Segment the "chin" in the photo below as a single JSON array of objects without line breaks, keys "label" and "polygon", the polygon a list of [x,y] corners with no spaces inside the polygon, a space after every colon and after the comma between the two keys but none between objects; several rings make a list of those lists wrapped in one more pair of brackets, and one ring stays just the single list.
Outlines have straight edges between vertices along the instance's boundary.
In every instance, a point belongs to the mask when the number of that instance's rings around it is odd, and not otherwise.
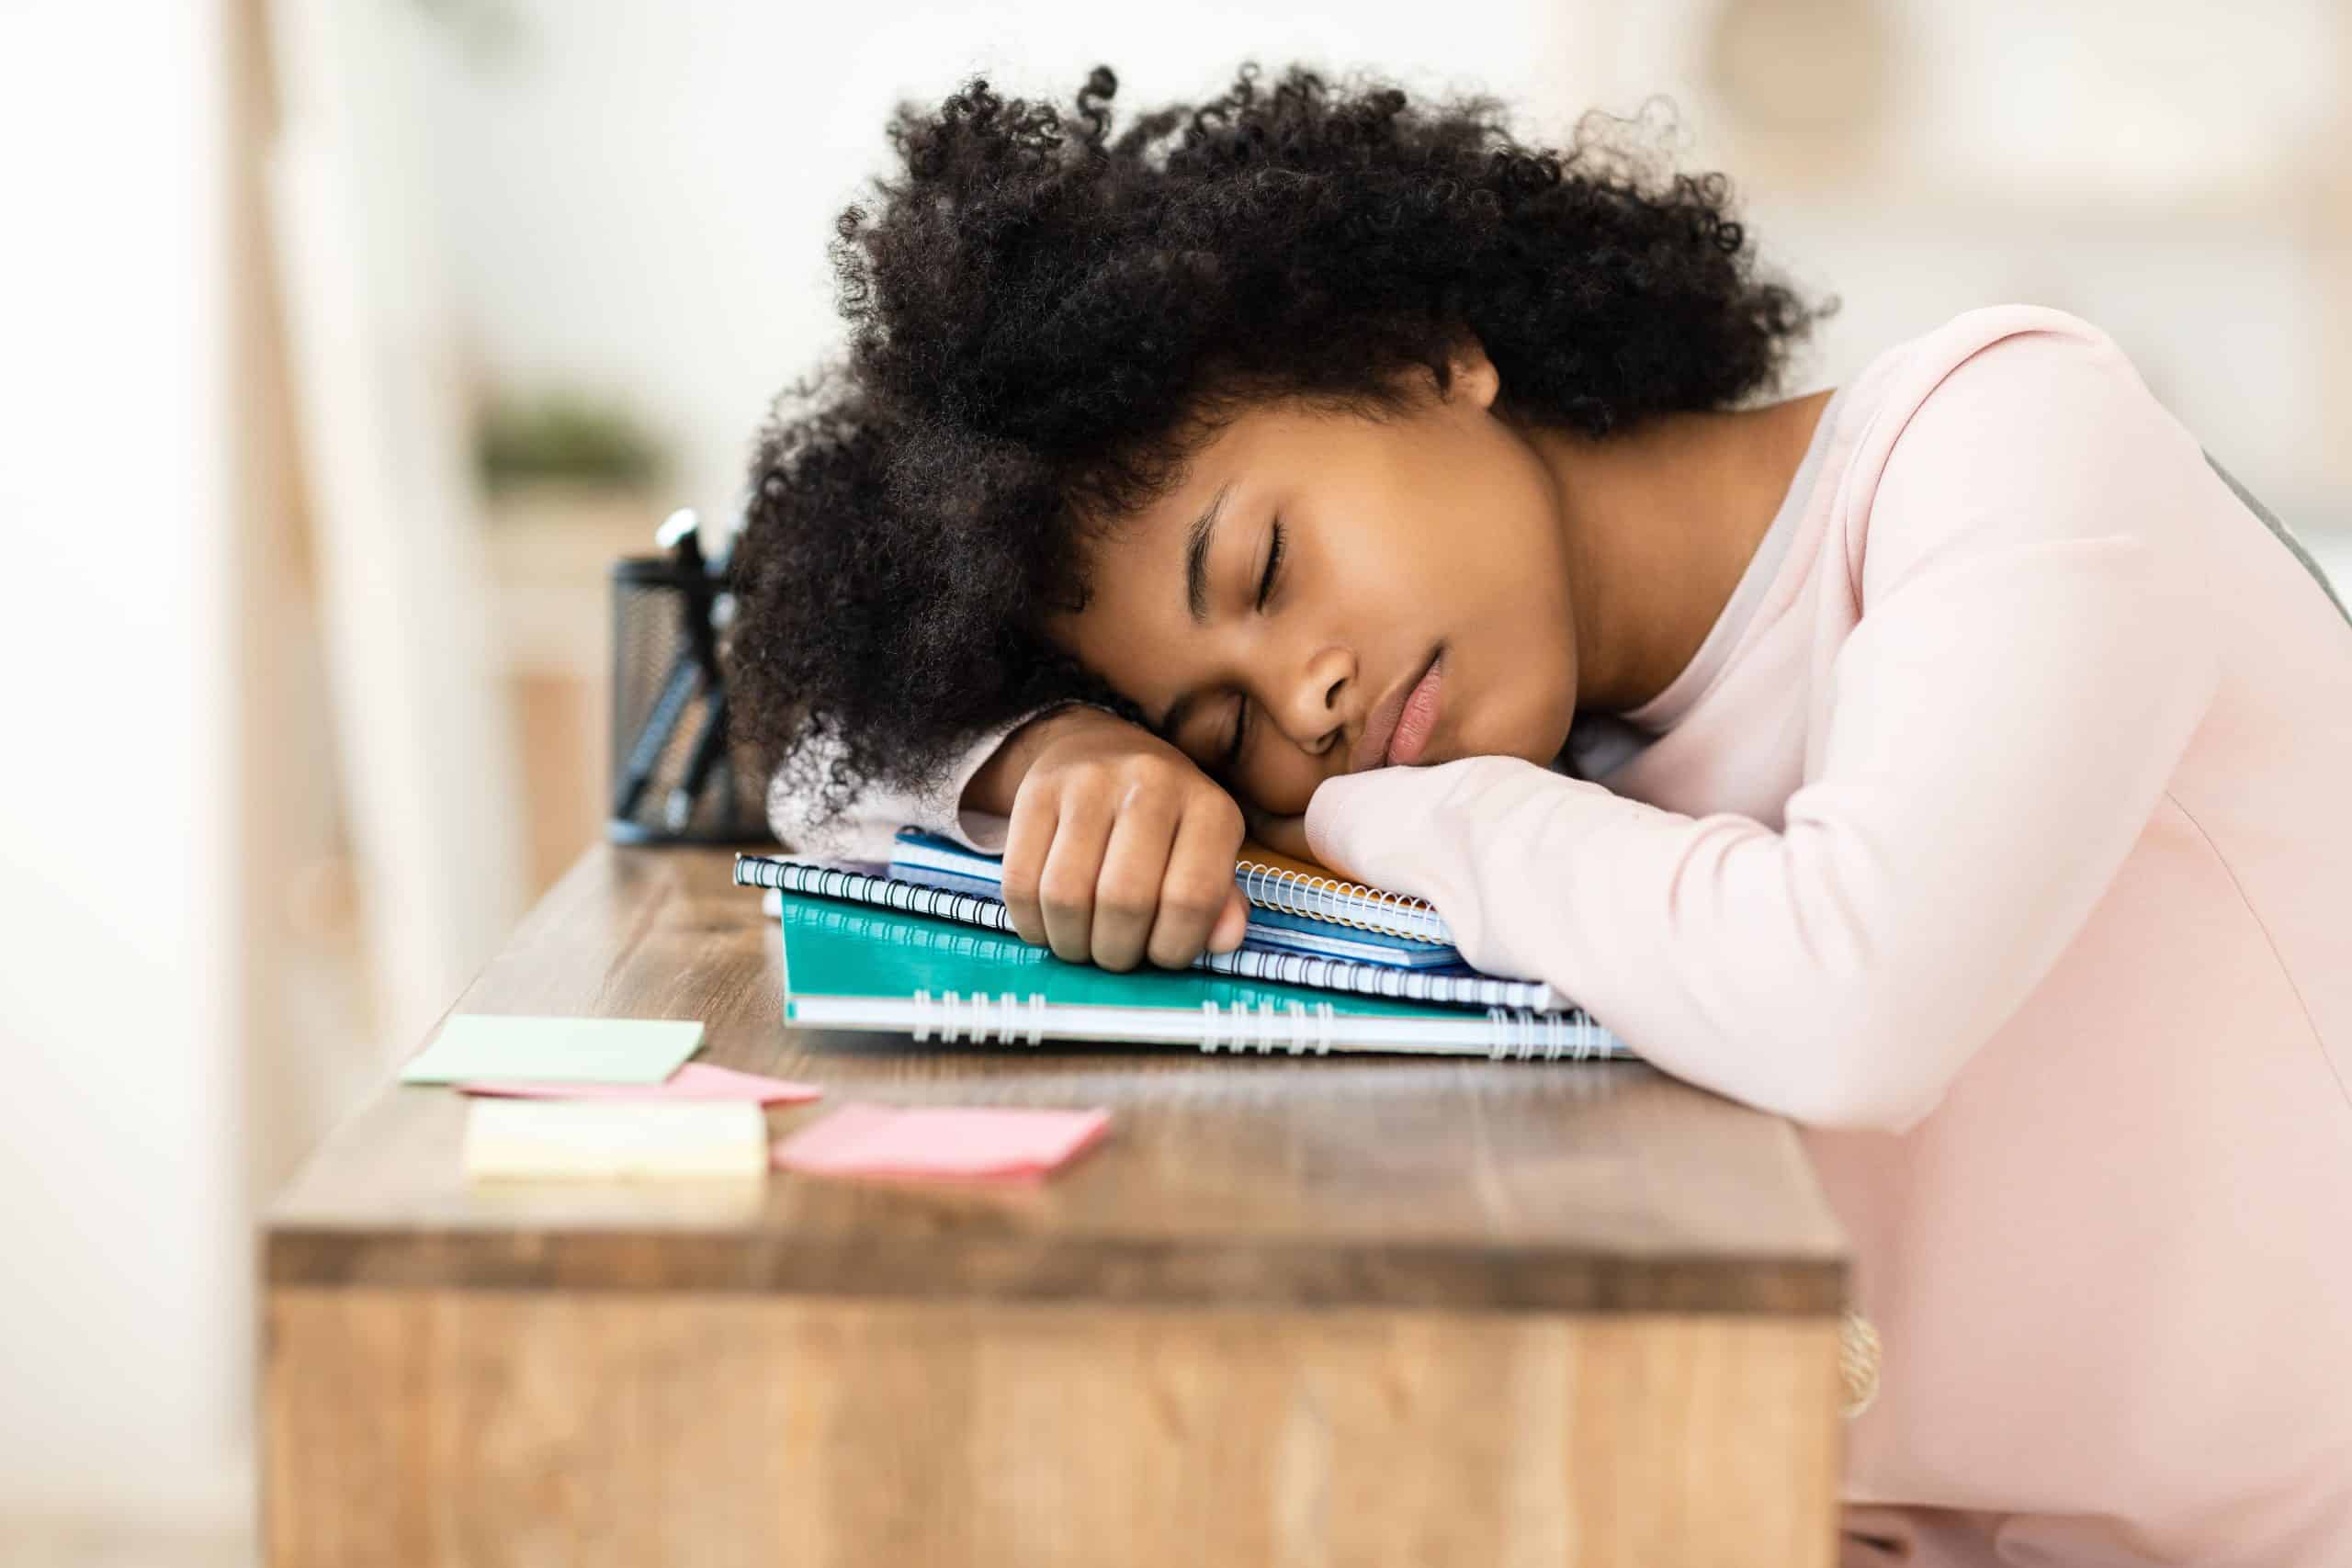
[{"label": "chin", "polygon": [[1566,748],[1568,730],[1573,718],[1573,704],[1556,715],[1548,714],[1527,726],[1521,737],[1522,743],[1512,747],[1510,753],[1540,766],[1548,767]]},{"label": "chin", "polygon": [[[1433,745],[1428,761],[1451,761],[1479,756],[1510,756],[1548,767],[1563,751],[1574,713],[1573,681],[1555,682],[1547,672],[1522,669],[1521,679],[1500,690],[1487,690],[1469,698],[1460,717],[1469,721],[1451,739],[1451,744]],[[1437,741],[1448,740],[1442,727]]]}]

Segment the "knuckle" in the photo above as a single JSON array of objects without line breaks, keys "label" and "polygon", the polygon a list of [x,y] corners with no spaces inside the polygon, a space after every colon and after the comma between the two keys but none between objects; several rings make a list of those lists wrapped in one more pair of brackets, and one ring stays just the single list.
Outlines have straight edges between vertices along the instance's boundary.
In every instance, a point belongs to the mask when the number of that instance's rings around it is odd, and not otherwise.
[{"label": "knuckle", "polygon": [[1229,885],[1222,880],[1214,881],[1202,876],[1187,876],[1170,884],[1163,897],[1163,906],[1173,914],[1194,919],[1205,919],[1222,908]]},{"label": "knuckle", "polygon": [[1151,961],[1159,967],[1173,969],[1186,967],[1203,950],[1203,945],[1195,940],[1169,936],[1155,936],[1148,950]]},{"label": "knuckle", "polygon": [[1091,885],[1074,875],[1055,873],[1047,874],[1042,881],[1038,892],[1039,901],[1046,909],[1060,913],[1082,910],[1091,906]]},{"label": "knuckle", "polygon": [[1089,758],[1070,763],[1065,784],[1066,795],[1091,797],[1102,796],[1117,784],[1119,774],[1115,765],[1102,759]]},{"label": "knuckle", "polygon": [[1152,887],[1129,875],[1107,879],[1097,894],[1097,910],[1130,919],[1149,911],[1154,902]]},{"label": "knuckle", "polygon": [[1246,821],[1240,807],[1232,797],[1212,783],[1207,784],[1196,805],[1204,825],[1221,835],[1229,834],[1237,842],[1245,834]]},{"label": "knuckle", "polygon": [[1161,793],[1148,771],[1121,767],[1108,772],[1101,786],[1101,798],[1114,809],[1125,812],[1149,802]]}]

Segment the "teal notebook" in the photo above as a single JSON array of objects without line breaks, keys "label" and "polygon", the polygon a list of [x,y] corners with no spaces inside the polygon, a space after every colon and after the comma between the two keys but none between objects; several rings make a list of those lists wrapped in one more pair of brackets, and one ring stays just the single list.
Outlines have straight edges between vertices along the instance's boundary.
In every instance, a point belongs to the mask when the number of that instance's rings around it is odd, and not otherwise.
[{"label": "teal notebook", "polygon": [[1200,1049],[1301,1054],[1355,1051],[1577,1059],[1631,1055],[1623,1043],[1580,1010],[1548,1013],[1493,1007],[1481,1013],[1270,983],[1236,981],[1194,971],[1115,972],[1058,960],[1047,949],[969,928],[784,893],[779,915],[785,947],[786,1018],[803,1026],[912,1033],[916,1038],[1035,1044],[1048,1039],[1193,1045]]}]

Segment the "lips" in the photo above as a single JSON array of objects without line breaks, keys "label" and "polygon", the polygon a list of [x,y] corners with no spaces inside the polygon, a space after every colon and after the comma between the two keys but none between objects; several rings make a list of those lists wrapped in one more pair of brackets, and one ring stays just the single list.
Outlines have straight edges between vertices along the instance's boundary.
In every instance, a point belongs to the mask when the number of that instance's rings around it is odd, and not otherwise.
[{"label": "lips", "polygon": [[1442,652],[1436,656],[1407,698],[1387,747],[1387,761],[1393,765],[1412,765],[1419,761],[1436,727],[1441,709],[1443,670]]},{"label": "lips", "polygon": [[1369,714],[1350,756],[1351,771],[1360,772],[1391,763],[1407,764],[1418,759],[1425,749],[1439,715],[1443,654],[1442,646],[1409,683],[1402,683],[1384,697]]}]

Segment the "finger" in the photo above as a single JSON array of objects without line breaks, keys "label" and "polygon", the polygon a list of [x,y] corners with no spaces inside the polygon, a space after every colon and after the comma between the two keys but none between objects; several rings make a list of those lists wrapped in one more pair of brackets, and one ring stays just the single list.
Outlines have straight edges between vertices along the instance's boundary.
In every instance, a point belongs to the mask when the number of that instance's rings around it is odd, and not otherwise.
[{"label": "finger", "polygon": [[1248,818],[1250,838],[1266,847],[1288,857],[1313,862],[1316,858],[1306,837],[1304,815],[1272,815],[1249,807]]},{"label": "finger", "polygon": [[1107,798],[1081,791],[1064,798],[1039,883],[1039,900],[1048,945],[1057,955],[1074,964],[1088,961],[1095,890],[1114,818],[1114,805]]},{"label": "finger", "polygon": [[1178,828],[1177,807],[1166,799],[1147,796],[1128,803],[1121,809],[1111,830],[1094,895],[1091,943],[1092,961],[1107,969],[1132,969],[1142,955],[1153,924]]},{"label": "finger", "polygon": [[1055,839],[1059,803],[1053,790],[1042,788],[1017,791],[1009,822],[1001,877],[1002,892],[1015,932],[1025,942],[1043,946],[1048,938],[1038,892],[1046,860]]},{"label": "finger", "polygon": [[1158,914],[1152,925],[1147,950],[1153,964],[1172,968],[1188,964],[1206,948],[1232,906],[1242,902],[1234,882],[1234,863],[1240,839],[1240,824],[1228,803],[1189,811],[1176,831],[1159,891]]},{"label": "finger", "polygon": [[1208,945],[1211,951],[1220,953],[1231,952],[1238,947],[1246,937],[1250,906],[1238,887],[1229,888],[1227,899],[1212,929]]}]

